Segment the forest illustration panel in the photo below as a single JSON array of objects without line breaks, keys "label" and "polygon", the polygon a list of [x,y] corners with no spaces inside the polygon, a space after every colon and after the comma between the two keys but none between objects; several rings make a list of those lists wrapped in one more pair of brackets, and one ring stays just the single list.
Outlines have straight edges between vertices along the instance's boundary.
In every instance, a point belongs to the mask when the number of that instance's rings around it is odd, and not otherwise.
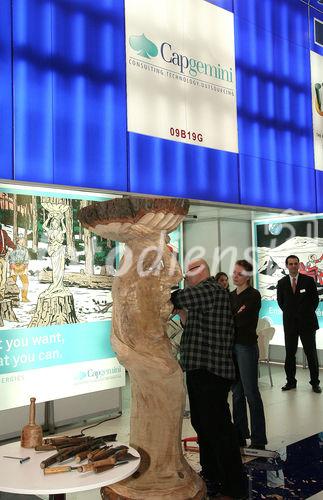
[{"label": "forest illustration panel", "polygon": [[118,259],[116,242],[102,239],[80,225],[77,215],[79,210],[84,206],[108,199],[106,195],[95,193],[47,190],[33,191],[16,187],[10,188],[3,185],[0,189],[0,385],[1,395],[0,410],[26,404],[32,394],[40,402],[124,385],[124,371],[111,348],[110,339],[112,306],[111,289]]}]

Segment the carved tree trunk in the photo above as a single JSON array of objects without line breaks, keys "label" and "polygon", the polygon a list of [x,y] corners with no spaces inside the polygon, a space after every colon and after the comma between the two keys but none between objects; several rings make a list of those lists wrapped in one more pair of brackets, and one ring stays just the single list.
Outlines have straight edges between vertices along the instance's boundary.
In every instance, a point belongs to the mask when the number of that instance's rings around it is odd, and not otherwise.
[{"label": "carved tree trunk", "polygon": [[184,457],[181,445],[182,420],[185,402],[185,394],[182,369],[172,355],[170,342],[166,333],[166,323],[171,312],[170,293],[171,287],[181,279],[181,272],[175,258],[166,246],[165,235],[176,228],[188,211],[188,204],[185,200],[125,198],[112,200],[84,208],[78,216],[84,225],[103,237],[125,242],[125,255],[112,287],[113,305],[112,346],[120,361],[130,373],[132,398],[130,444],[140,452],[141,462],[136,476],[102,489],[101,494],[103,498],[166,500],[198,500],[204,498],[205,488],[203,481],[191,468]]}]

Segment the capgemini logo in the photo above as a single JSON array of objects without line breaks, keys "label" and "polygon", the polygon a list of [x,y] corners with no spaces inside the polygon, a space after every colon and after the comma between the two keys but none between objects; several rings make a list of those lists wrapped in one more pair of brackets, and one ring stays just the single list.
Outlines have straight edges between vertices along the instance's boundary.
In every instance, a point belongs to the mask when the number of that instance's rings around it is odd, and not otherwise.
[{"label": "capgemini logo", "polygon": [[141,35],[134,35],[129,37],[129,43],[132,49],[136,51],[137,51],[138,55],[149,59],[152,57],[156,57],[158,53],[158,49],[156,45],[143,34]]}]

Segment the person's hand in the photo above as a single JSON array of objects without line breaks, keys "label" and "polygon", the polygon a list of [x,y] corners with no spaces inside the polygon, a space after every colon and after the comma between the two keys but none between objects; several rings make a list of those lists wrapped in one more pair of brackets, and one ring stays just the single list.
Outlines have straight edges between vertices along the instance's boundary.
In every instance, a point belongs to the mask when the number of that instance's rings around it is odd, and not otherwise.
[{"label": "person's hand", "polygon": [[243,304],[237,312],[237,314],[241,313],[242,312],[246,309],[246,306],[244,305]]}]

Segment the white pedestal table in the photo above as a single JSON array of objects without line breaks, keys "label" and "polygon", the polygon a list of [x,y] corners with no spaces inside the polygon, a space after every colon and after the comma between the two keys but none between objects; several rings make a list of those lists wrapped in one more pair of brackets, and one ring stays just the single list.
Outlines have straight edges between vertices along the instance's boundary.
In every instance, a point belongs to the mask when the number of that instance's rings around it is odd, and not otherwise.
[{"label": "white pedestal table", "polygon": [[[64,500],[66,497],[66,493],[79,492],[98,488],[116,483],[130,476],[138,469],[140,462],[140,457],[138,452],[134,449],[130,447],[129,452],[138,457],[138,460],[134,460],[101,473],[97,473],[91,472],[81,473],[76,470],[68,472],[46,475],[40,467],[40,462],[52,455],[56,451],[44,452],[36,452],[32,449],[28,449],[20,447],[20,442],[15,442],[0,446],[0,491],[22,495],[49,495],[50,500]],[[22,458],[30,456],[30,460],[22,463],[17,459],[4,458],[4,456],[20,457]],[[73,460],[69,460],[59,464],[54,465],[65,465],[78,466]],[[115,442],[112,446],[118,446],[123,443]]]}]

